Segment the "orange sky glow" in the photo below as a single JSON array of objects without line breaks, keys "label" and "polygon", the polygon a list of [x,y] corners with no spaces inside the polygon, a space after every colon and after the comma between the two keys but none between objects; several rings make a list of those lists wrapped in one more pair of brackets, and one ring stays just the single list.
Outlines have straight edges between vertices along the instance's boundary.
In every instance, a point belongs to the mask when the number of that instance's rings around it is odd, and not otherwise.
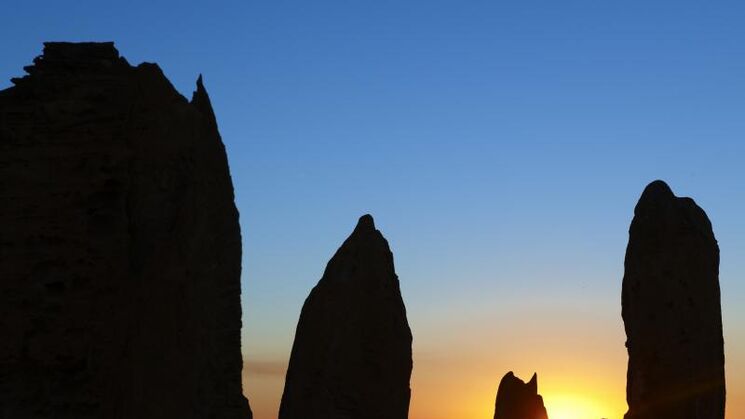
[{"label": "orange sky glow", "polygon": [[[460,312],[457,321],[443,313],[441,318],[425,310],[420,315],[410,310],[410,322],[414,331],[414,367],[411,380],[412,394],[409,419],[488,419],[493,417],[495,396],[499,381],[506,372],[513,371],[520,379],[529,380],[534,371],[538,373],[538,389],[544,400],[550,419],[622,419],[626,409],[625,394],[627,354],[624,345],[625,336],[619,314],[611,310],[594,310],[590,307],[572,307],[526,297],[518,304],[495,307],[472,305],[470,311]],[[290,339],[285,349],[253,354],[254,363],[250,357],[244,369],[244,390],[248,396],[256,419],[275,419],[277,415],[291,343]],[[743,417],[745,407],[738,396],[743,386],[736,376],[742,367],[738,357],[731,357],[727,372],[728,382],[727,419]],[[737,346],[737,339],[732,339],[731,346]],[[275,359],[269,363],[257,359]],[[281,354],[284,360],[274,358]]]}]

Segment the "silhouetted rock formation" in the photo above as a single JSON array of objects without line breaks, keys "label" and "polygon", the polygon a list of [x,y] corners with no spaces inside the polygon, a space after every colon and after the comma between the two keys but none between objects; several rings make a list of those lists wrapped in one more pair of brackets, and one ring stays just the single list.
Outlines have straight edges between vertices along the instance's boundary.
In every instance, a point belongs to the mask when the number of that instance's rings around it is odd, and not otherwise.
[{"label": "silhouetted rock formation", "polygon": [[241,392],[240,232],[226,156],[207,93],[199,80],[191,103],[177,93],[156,64],[128,65],[111,43],[45,43],[44,53],[25,69],[30,75],[12,80],[15,86],[0,92],[0,332],[0,417],[6,418],[247,419],[252,415]]},{"label": "silhouetted rock formation", "polygon": [[627,400],[629,409],[625,419],[720,419],[724,417],[725,387],[723,342],[718,274],[719,252],[710,222],[705,213],[692,199],[675,197],[669,187],[662,181],[655,181],[646,187],[635,209],[626,253],[622,300],[622,313],[625,325],[629,358],[627,382]]},{"label": "silhouetted rock formation", "polygon": [[366,215],[360,218],[354,231],[329,262],[323,276],[307,298],[301,312],[287,374],[279,415],[279,419],[407,419],[410,396],[409,380],[412,368],[411,335],[388,242],[375,227],[372,216]]},{"label": "silhouetted rock formation", "polygon": [[547,413],[543,403],[543,399],[537,392],[537,374],[534,374],[529,382],[525,383],[514,375],[511,370],[502,379],[499,386],[496,399],[494,419],[547,419]]}]

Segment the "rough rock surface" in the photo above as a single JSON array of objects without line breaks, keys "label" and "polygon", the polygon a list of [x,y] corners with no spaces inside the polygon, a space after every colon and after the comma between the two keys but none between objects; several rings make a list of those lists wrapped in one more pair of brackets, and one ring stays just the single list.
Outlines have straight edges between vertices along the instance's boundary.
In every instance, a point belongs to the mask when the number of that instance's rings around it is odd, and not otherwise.
[{"label": "rough rock surface", "polygon": [[241,390],[240,232],[226,156],[207,93],[199,79],[191,103],[177,93],[156,64],[128,65],[111,43],[46,43],[43,54],[25,69],[29,75],[11,80],[16,85],[0,92],[0,396],[0,418],[107,418],[118,419],[207,418],[246,419],[252,416]]},{"label": "rough rock surface", "polygon": [[494,419],[547,419],[547,412],[544,406],[543,399],[537,392],[537,374],[534,374],[529,382],[525,383],[514,375],[511,370],[502,379],[499,386],[496,399]]},{"label": "rough rock surface", "polygon": [[725,387],[723,340],[718,275],[719,251],[710,221],[704,212],[691,198],[677,198],[663,181],[655,181],[647,186],[635,208],[625,260],[622,297],[622,313],[625,325],[629,358],[627,377],[627,401],[630,408],[625,419],[720,419],[724,417]]},{"label": "rough rock surface", "polygon": [[412,337],[399,287],[399,282],[394,270],[393,257],[386,240],[375,227],[372,216],[366,215],[360,218],[354,231],[329,262],[323,276],[305,301],[298,324],[279,414],[279,419],[407,419],[410,396],[409,382],[412,369]]}]

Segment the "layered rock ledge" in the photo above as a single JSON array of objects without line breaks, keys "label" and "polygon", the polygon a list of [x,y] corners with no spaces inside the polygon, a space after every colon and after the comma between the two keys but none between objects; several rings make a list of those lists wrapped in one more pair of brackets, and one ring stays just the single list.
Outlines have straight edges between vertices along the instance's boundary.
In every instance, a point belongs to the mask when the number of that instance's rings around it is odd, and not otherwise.
[{"label": "layered rock ledge", "polygon": [[111,43],[53,43],[45,43],[44,53],[25,69],[29,75],[13,79],[14,86],[0,92],[0,365],[0,416],[10,418],[205,418],[250,419],[251,412],[241,391],[240,302],[241,238],[227,159],[210,101],[200,78],[190,102],[178,93],[155,64],[129,65]]}]

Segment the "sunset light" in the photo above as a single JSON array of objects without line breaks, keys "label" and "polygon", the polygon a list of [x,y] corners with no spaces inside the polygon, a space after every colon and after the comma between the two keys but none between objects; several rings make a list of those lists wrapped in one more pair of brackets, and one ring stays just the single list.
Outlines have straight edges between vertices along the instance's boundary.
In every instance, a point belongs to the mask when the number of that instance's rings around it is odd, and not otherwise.
[{"label": "sunset light", "polygon": [[549,418],[554,419],[591,419],[610,418],[611,408],[602,404],[601,402],[576,394],[566,393],[568,394],[548,395],[544,395],[544,400],[547,410]]},{"label": "sunset light", "polygon": [[0,41],[0,419],[162,419],[745,419],[745,18],[745,1],[437,1],[263,0],[211,2],[189,0],[65,1],[9,1]]}]

